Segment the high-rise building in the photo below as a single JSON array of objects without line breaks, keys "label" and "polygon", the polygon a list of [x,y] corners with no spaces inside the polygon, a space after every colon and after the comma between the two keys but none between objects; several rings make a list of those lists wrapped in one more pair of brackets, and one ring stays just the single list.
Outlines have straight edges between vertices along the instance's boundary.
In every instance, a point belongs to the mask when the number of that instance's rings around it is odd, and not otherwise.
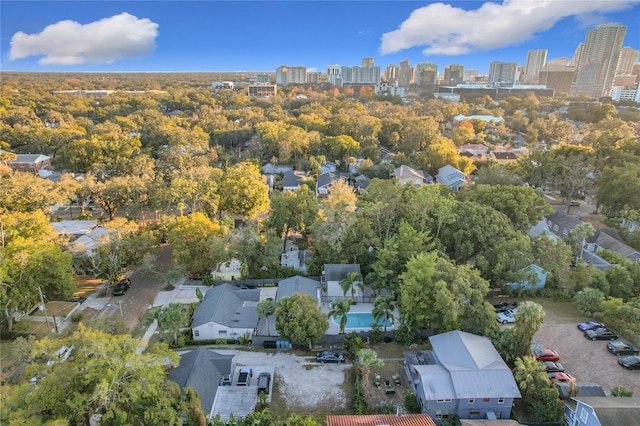
[{"label": "high-rise building", "polygon": [[554,90],[554,94],[565,93],[570,95],[576,72],[576,67],[565,63],[555,64],[551,63],[555,61],[550,61],[547,65],[540,70],[538,83]]},{"label": "high-rise building", "polygon": [[291,84],[306,84],[306,67],[301,66],[297,67],[290,67],[286,65],[282,65],[276,69],[276,84],[284,86]]},{"label": "high-rise building", "polygon": [[459,64],[452,64],[445,67],[443,80],[445,85],[454,85],[461,84],[464,80],[464,66]]},{"label": "high-rise building", "polygon": [[640,51],[627,46],[621,49],[620,57],[618,63],[616,71],[616,75],[631,74],[633,70],[633,66],[637,63],[640,55]]},{"label": "high-rise building", "polygon": [[617,23],[603,24],[588,31],[582,52],[580,56],[577,72],[575,88],[573,94],[578,95],[586,94],[595,97],[601,97],[610,95],[627,27]]},{"label": "high-rise building", "polygon": [[479,71],[477,70],[465,70],[464,75],[464,81],[469,82],[475,82],[477,77],[479,76]]},{"label": "high-rise building", "polygon": [[580,43],[576,48],[572,59],[572,65],[576,66],[576,68],[579,68],[581,64],[581,60],[584,49],[584,43]]},{"label": "high-rise building", "polygon": [[307,78],[306,76],[307,82],[307,83],[316,84],[320,82],[320,73],[318,72],[307,72]]},{"label": "high-rise building", "polygon": [[517,74],[518,68],[518,64],[514,62],[510,62],[492,61],[490,65],[489,78],[489,82],[499,84],[513,85],[516,81]]},{"label": "high-rise building", "polygon": [[341,66],[339,65],[331,65],[327,67],[327,75],[328,81],[330,84],[342,87],[342,83]]},{"label": "high-rise building", "polygon": [[547,66],[565,66],[574,65],[576,64],[572,64],[572,60],[568,58],[564,57],[559,57],[561,58],[556,58],[552,59],[547,62]]},{"label": "high-rise building", "polygon": [[527,59],[522,77],[522,81],[525,83],[537,83],[539,74],[541,69],[546,65],[547,57],[547,50],[540,49],[538,50],[529,50],[527,55]]},{"label": "high-rise building", "polygon": [[414,72],[414,83],[418,85],[433,85],[437,84],[437,65],[433,63],[427,62],[416,64]]},{"label": "high-rise building", "polygon": [[392,64],[390,64],[385,70],[383,78],[387,83],[393,84],[397,83],[398,79],[399,69],[396,65]]},{"label": "high-rise building", "polygon": [[402,60],[400,64],[398,72],[398,85],[404,87],[408,87],[412,82],[412,77],[413,71],[410,65],[409,60]]},{"label": "high-rise building", "polygon": [[363,58],[362,61],[362,68],[369,68],[374,67],[374,59],[370,57],[366,58]]}]

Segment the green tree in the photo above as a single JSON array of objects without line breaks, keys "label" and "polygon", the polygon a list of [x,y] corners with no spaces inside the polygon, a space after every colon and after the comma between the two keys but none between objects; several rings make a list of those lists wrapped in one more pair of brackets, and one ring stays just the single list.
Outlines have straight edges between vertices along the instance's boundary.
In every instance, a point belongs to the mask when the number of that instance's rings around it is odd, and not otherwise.
[{"label": "green tree", "polygon": [[515,317],[515,324],[513,329],[513,333],[516,340],[517,350],[521,357],[529,354],[531,343],[535,334],[539,331],[543,323],[545,314],[542,306],[534,302],[526,301],[519,304]]},{"label": "green tree", "polygon": [[350,290],[352,304],[355,300],[355,291],[358,284],[362,279],[357,272],[349,272],[346,278],[340,281],[340,285],[343,291],[344,297]]},{"label": "green tree", "polygon": [[358,362],[362,369],[363,388],[366,390],[369,385],[369,378],[372,367],[379,367],[384,365],[384,361],[380,359],[375,351],[371,349],[363,348],[358,351],[357,354]]},{"label": "green tree", "polygon": [[[111,335],[81,327],[71,335],[60,339],[43,339],[34,344],[31,354],[31,362],[16,384],[3,386],[4,409],[0,411],[0,423],[8,424],[88,424],[90,416],[100,413],[103,425],[132,424],[151,424],[182,425],[179,413],[184,410],[178,385],[167,380],[165,367],[178,365],[178,355],[162,344],[156,344],[142,353],[137,352],[138,342],[129,335]],[[55,353],[62,347],[72,348],[72,355],[65,360],[51,361],[56,359]]]},{"label": "green tree", "polygon": [[582,258],[583,253],[586,242],[587,239],[595,234],[596,230],[592,224],[588,222],[582,222],[577,225],[573,229],[569,231],[569,235],[575,239],[579,248],[579,258]]},{"label": "green tree", "polygon": [[281,300],[278,304],[275,311],[276,323],[276,329],[280,335],[294,342],[305,343],[309,344],[309,349],[312,350],[312,344],[325,335],[329,325],[326,315],[322,312],[317,304],[312,300],[310,296],[301,294],[295,294]]},{"label": "green tree", "polygon": [[172,333],[173,341],[174,346],[178,344],[178,333],[181,328],[190,326],[190,315],[188,306],[180,303],[172,303],[162,308],[158,313],[156,317],[159,327],[164,331]]},{"label": "green tree", "polygon": [[544,365],[530,356],[524,356],[515,360],[514,377],[523,396],[523,401],[534,421],[543,422],[557,422],[561,420],[563,416],[563,405],[559,398],[559,393],[556,387],[549,385],[549,379]]},{"label": "green tree", "polygon": [[267,331],[267,335],[270,336],[270,331],[269,316],[275,312],[276,304],[271,300],[266,299],[259,302],[256,307],[256,310],[259,318],[265,318]]},{"label": "green tree", "polygon": [[253,163],[247,162],[242,162],[226,170],[220,184],[219,193],[220,199],[219,214],[221,218],[222,212],[240,215],[250,218],[256,218],[262,214],[267,212],[269,208],[269,200],[268,189],[265,176],[261,174],[258,166]]},{"label": "green tree", "polygon": [[392,325],[394,322],[394,316],[393,314],[395,310],[394,299],[394,295],[388,295],[386,296],[379,296],[375,299],[374,303],[374,307],[372,311],[373,316],[376,322],[382,321],[384,325],[384,331],[386,335],[387,329],[387,323],[390,321]]},{"label": "green tree", "polygon": [[271,197],[271,210],[267,225],[276,231],[283,238],[283,246],[282,253],[286,252],[287,239],[291,231],[303,233],[313,225],[318,215],[318,204],[314,195],[307,186],[303,186],[295,191],[276,192]]},{"label": "green tree", "polygon": [[350,311],[352,302],[351,300],[346,300],[342,301],[332,302],[332,307],[328,314],[328,318],[335,318],[339,319],[340,334],[343,334],[348,318],[347,313]]},{"label": "green tree", "polygon": [[602,311],[602,305],[605,299],[604,294],[599,290],[594,288],[586,287],[577,293],[574,298],[577,306],[581,313],[591,316]]}]

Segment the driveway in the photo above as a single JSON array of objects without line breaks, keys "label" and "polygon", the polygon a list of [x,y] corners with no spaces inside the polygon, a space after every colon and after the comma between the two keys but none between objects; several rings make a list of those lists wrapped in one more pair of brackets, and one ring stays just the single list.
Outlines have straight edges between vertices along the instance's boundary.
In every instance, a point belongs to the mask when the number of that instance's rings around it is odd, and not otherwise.
[{"label": "driveway", "polygon": [[537,335],[541,343],[546,347],[556,350],[560,355],[560,360],[566,371],[575,377],[578,383],[591,383],[600,385],[609,396],[612,387],[620,386],[633,391],[635,397],[640,397],[640,370],[634,370],[630,371],[623,368],[617,363],[617,357],[609,352],[606,347],[608,341],[591,341],[586,339],[581,331],[577,327],[577,323],[556,323],[551,317],[548,322],[546,317],[545,322]]},{"label": "driveway", "polygon": [[286,403],[289,410],[296,408],[316,408],[322,405],[330,407],[339,407],[344,408],[346,404],[346,397],[342,386],[344,382],[346,370],[352,367],[351,363],[339,364],[318,364],[313,356],[305,357],[290,353],[278,352],[274,353],[239,351],[237,365],[244,366],[261,366],[274,368],[275,373],[274,380],[278,383],[279,391]]}]

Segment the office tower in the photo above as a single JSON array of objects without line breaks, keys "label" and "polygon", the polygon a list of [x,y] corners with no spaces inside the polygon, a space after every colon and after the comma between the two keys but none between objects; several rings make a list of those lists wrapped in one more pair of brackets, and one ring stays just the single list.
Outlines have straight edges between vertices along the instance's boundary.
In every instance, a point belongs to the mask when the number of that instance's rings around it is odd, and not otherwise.
[{"label": "office tower", "polygon": [[547,55],[547,50],[541,49],[537,50],[529,50],[527,55],[527,59],[522,77],[523,82],[528,83],[536,83],[541,69],[546,65]]},{"label": "office tower", "polygon": [[342,84],[341,69],[340,65],[331,65],[327,67],[327,70],[328,82],[333,85],[340,86],[341,88]]},{"label": "office tower", "polygon": [[307,82],[307,83],[314,84],[316,84],[320,82],[320,73],[318,72],[307,72],[307,78],[306,76]]},{"label": "office tower", "polygon": [[616,75],[628,74],[632,74],[634,64],[636,64],[640,55],[640,51],[627,46],[622,48],[616,71]]},{"label": "office tower", "polygon": [[506,84],[513,84],[515,83],[518,70],[518,64],[514,62],[509,63],[507,62],[496,61],[492,61],[490,65],[489,78],[489,83]]},{"label": "office tower", "polygon": [[570,94],[575,76],[576,72],[576,66],[568,65],[567,62],[571,62],[566,58],[559,58],[562,60],[556,60],[550,61],[546,66],[542,68],[539,74],[538,83],[554,90],[555,95],[562,93]]},{"label": "office tower", "polygon": [[374,67],[374,59],[370,57],[368,58],[363,58],[362,61],[362,68],[369,68]]},{"label": "office tower", "polygon": [[385,69],[384,78],[385,81],[389,83],[394,84],[398,81],[399,68],[396,65],[392,64]]},{"label": "office tower", "polygon": [[572,65],[572,60],[568,58],[564,57],[559,57],[561,58],[556,58],[552,59],[547,62],[547,66],[567,66]]},{"label": "office tower", "polygon": [[298,66],[300,67],[290,67],[286,65],[282,65],[276,69],[276,84],[284,86],[291,84],[306,84],[306,67]]},{"label": "office tower", "polygon": [[459,64],[452,64],[445,67],[443,80],[445,85],[454,85],[461,84],[464,79],[464,66]]},{"label": "office tower", "polygon": [[437,82],[437,65],[433,63],[427,62],[416,64],[414,72],[414,83],[418,85],[435,85]]},{"label": "office tower", "polygon": [[580,43],[577,47],[574,53],[572,60],[572,65],[577,66],[575,67],[579,68],[581,64],[581,59],[584,49],[584,43]]},{"label": "office tower", "polygon": [[257,82],[260,83],[269,83],[271,80],[271,78],[269,74],[263,73],[259,73],[261,74],[257,74],[256,79]]},{"label": "office tower", "polygon": [[412,77],[413,71],[410,65],[408,60],[404,60],[400,62],[398,77],[398,85],[404,87],[408,87],[412,82]]},{"label": "office tower", "polygon": [[574,95],[586,94],[598,98],[610,95],[611,90],[627,27],[616,23],[601,25],[588,31],[578,66]]},{"label": "office tower", "polygon": [[479,71],[477,70],[465,70],[464,75],[464,81],[469,82],[475,82],[477,77],[479,76]]}]

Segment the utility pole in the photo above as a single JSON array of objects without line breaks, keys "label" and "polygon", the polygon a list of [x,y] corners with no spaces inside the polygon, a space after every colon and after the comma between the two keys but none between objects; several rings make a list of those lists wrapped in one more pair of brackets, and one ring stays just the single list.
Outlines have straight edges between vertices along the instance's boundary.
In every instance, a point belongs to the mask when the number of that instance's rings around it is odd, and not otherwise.
[{"label": "utility pole", "polygon": [[46,308],[44,300],[43,294],[40,287],[38,287],[39,294],[41,302],[41,305],[39,305],[43,308],[41,310],[43,311],[46,323],[48,324],[48,318],[46,312]]}]

